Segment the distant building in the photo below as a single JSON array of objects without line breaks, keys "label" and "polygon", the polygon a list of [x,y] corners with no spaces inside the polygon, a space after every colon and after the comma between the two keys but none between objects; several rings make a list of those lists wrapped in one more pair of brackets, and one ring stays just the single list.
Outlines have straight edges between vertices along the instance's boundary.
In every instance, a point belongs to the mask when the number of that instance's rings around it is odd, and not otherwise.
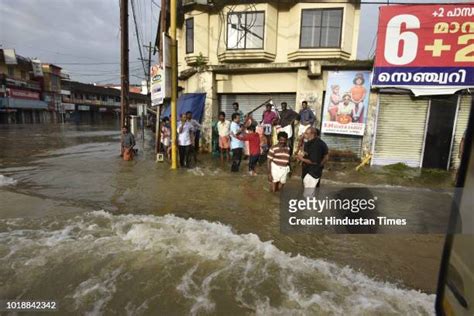
[{"label": "distant building", "polygon": [[[15,54],[13,49],[0,49],[0,123],[25,123],[58,122],[70,119],[79,122],[87,122],[109,118],[119,117],[120,109],[120,85],[99,86],[77,82],[69,80],[69,76],[60,66],[29,59]],[[138,108],[146,110],[147,96],[141,93],[141,86],[131,86],[130,92],[130,114],[136,113]]]},{"label": "distant building", "polygon": [[[110,87],[106,87],[66,80],[61,80],[62,90],[62,102],[61,106],[65,113],[65,119],[80,122],[86,122],[99,121],[114,118],[119,118],[120,108],[120,90]],[[130,114],[136,114],[137,108],[146,107],[148,96],[136,93],[130,93]]]},{"label": "distant building", "polygon": [[[130,85],[129,88],[129,92],[134,93],[136,93],[147,94],[143,92],[143,88],[142,85]],[[106,84],[104,85],[99,85],[99,86],[107,88],[112,88],[116,89],[121,90],[121,85],[119,84]],[[146,83],[145,86],[146,88]]]},{"label": "distant building", "polygon": [[0,49],[0,123],[32,123],[45,121],[48,117],[47,113],[48,105],[43,99],[41,94],[42,90],[41,87],[42,80],[39,73],[34,74],[32,62],[30,59],[15,54],[14,50]]},{"label": "distant building", "polygon": [[61,112],[61,67],[51,64],[43,63],[42,66],[43,73],[42,82],[43,94],[43,98],[48,104],[48,109],[53,112]]}]

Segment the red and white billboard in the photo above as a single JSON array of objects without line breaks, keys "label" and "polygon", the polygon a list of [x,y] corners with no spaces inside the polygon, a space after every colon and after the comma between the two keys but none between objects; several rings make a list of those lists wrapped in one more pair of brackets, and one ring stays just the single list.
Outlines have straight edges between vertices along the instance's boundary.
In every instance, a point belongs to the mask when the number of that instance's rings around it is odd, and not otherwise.
[{"label": "red and white billboard", "polygon": [[385,6],[380,8],[377,45],[374,69],[373,86],[380,87],[393,87],[410,89],[417,95],[440,94],[453,93],[458,90],[474,86],[474,4],[441,4],[439,5],[409,5]]},{"label": "red and white billboard", "polygon": [[40,98],[40,94],[37,92],[35,92],[24,90],[9,88],[9,96],[15,98],[28,99],[35,100],[39,100]]}]

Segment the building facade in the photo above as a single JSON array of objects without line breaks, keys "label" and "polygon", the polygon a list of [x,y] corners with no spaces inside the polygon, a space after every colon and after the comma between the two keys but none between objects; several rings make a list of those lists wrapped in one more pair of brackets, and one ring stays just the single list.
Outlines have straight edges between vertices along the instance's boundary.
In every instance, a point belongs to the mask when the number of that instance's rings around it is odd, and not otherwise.
[{"label": "building facade", "polygon": [[[324,93],[328,71],[340,69],[370,69],[370,64],[355,62],[359,30],[360,10],[360,1],[337,3],[333,2],[321,3],[290,1],[243,4],[229,1],[206,5],[193,3],[188,5],[185,0],[178,31],[178,47],[179,85],[184,88],[184,93],[206,93],[206,97],[202,148],[211,149],[212,121],[216,119],[219,111],[225,111],[228,117],[232,114],[231,106],[233,102],[238,102],[242,111],[246,113],[271,98],[276,106],[285,101],[292,108],[298,111],[302,101],[307,101],[320,122]],[[259,121],[262,111],[257,111],[253,115]]]},{"label": "building facade", "polygon": [[42,82],[40,77],[35,76],[31,60],[15,54],[14,50],[6,50],[0,49],[0,123],[33,123],[46,121],[48,117],[47,111],[48,107],[47,103],[43,101],[42,92]]},{"label": "building facade", "polygon": [[[96,122],[109,119],[119,119],[120,115],[120,90],[113,88],[100,86],[67,80],[61,80],[62,96],[61,108],[64,113],[64,120],[86,123],[92,122]],[[130,114],[135,114],[138,108],[145,108],[148,100],[146,95],[135,93],[130,93]]]},{"label": "building facade", "polygon": [[371,143],[372,147],[370,151],[373,155],[371,165],[385,165],[397,163],[403,163],[411,167],[422,168],[455,169],[460,165],[459,152],[459,147],[467,126],[473,100],[468,91],[463,91],[457,94],[436,96],[414,97],[410,92],[383,90],[378,91],[376,111],[372,125],[374,129],[374,137]]}]

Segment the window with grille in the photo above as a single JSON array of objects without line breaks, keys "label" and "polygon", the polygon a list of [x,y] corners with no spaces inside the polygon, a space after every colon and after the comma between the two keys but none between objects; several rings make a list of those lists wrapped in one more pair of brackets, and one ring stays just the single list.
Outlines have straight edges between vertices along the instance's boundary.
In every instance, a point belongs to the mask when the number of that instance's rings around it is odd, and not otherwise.
[{"label": "window with grille", "polygon": [[264,49],[264,40],[265,12],[234,12],[227,15],[227,49]]}]

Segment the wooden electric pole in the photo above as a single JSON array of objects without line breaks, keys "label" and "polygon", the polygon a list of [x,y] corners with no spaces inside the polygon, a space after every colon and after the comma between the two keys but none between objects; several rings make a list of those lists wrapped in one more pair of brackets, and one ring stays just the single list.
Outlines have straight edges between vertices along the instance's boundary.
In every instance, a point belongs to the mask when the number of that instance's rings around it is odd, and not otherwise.
[{"label": "wooden electric pole", "polygon": [[129,41],[128,32],[129,34],[128,25],[128,0],[120,0],[120,19],[121,41],[121,127],[125,126],[129,127],[129,120],[128,116],[129,110]]}]

